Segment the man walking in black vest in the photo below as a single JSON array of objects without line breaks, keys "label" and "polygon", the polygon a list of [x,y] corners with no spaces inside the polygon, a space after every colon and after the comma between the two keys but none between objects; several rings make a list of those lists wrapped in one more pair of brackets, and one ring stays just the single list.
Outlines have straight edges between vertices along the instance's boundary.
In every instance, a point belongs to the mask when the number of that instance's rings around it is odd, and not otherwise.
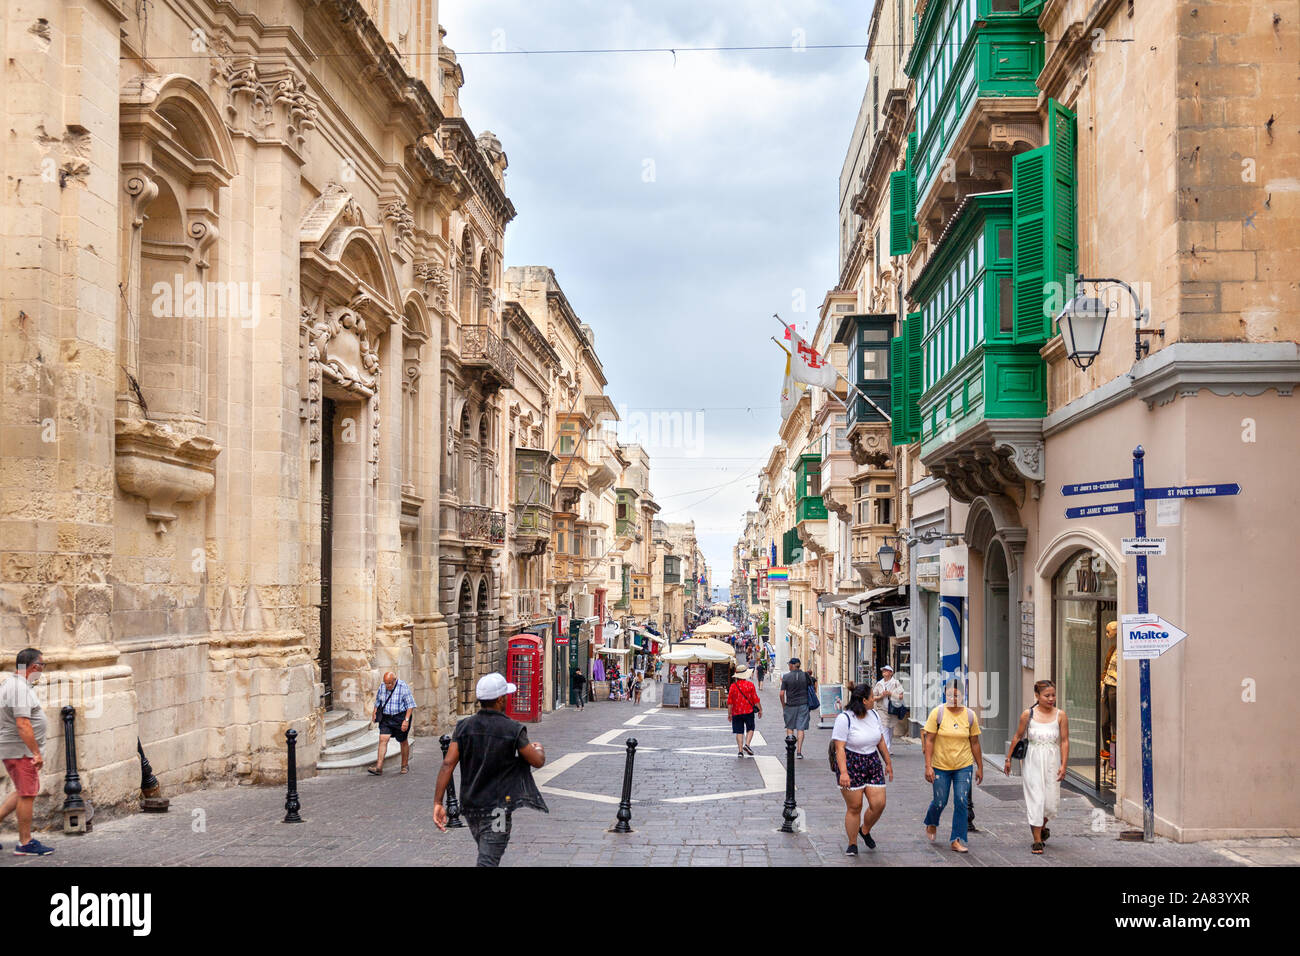
[{"label": "man walking in black vest", "polygon": [[436,782],[433,818],[439,829],[445,832],[447,815],[443,801],[446,788],[458,763],[461,768],[461,810],[478,845],[477,866],[497,867],[509,842],[512,812],[522,806],[549,812],[533,780],[531,770],[541,768],[546,761],[542,745],[529,742],[526,726],[504,715],[507,697],[518,689],[500,674],[492,672],[478,681],[476,692],[480,707],[478,712],[457,725]]}]

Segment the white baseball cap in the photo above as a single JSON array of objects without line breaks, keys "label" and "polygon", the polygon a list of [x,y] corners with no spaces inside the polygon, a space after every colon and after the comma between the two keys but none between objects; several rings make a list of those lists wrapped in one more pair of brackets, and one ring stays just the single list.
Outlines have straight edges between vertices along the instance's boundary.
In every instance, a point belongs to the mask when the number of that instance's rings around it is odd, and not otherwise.
[{"label": "white baseball cap", "polygon": [[478,680],[476,688],[476,696],[477,700],[492,701],[507,695],[515,693],[518,689],[516,685],[509,683],[501,673],[493,672]]}]

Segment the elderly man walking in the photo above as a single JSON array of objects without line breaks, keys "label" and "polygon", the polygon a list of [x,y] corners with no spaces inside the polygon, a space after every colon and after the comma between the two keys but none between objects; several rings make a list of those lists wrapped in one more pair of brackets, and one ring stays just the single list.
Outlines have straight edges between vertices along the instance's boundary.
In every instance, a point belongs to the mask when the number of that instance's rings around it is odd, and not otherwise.
[{"label": "elderly man walking", "polygon": [[401,764],[400,773],[407,774],[410,754],[408,738],[415,701],[408,685],[391,672],[386,672],[383,677],[383,684],[377,692],[372,721],[378,721],[379,739],[377,762],[374,767],[367,768],[368,773],[378,776],[382,774],[389,738],[399,741],[401,754]]},{"label": "elderly man walking", "polygon": [[892,751],[894,735],[906,736],[907,726],[898,714],[890,712],[891,705],[895,710],[901,710],[904,692],[901,682],[895,677],[893,665],[884,664],[881,669],[881,678],[873,685],[872,692],[873,704],[884,730],[886,745]]},{"label": "elderly man walking", "polygon": [[41,705],[31,685],[44,669],[44,662],[40,650],[28,647],[17,654],[16,673],[0,686],[0,756],[15,788],[0,807],[0,821],[16,810],[20,842],[13,852],[17,855],[43,856],[54,852],[53,848],[42,844],[31,836],[34,801],[40,790],[39,774],[43,764],[42,749],[46,741],[47,724]]},{"label": "elderly man walking", "polygon": [[811,682],[809,675],[801,670],[801,662],[799,658],[790,658],[788,671],[781,679],[780,692],[786,736],[795,734],[797,742],[796,759],[803,759],[802,746],[805,734],[809,726],[809,715],[808,692]]},{"label": "elderly man walking", "polygon": [[541,768],[546,761],[542,746],[529,740],[527,728],[504,714],[508,695],[515,693],[518,688],[495,671],[479,680],[475,691],[481,710],[458,723],[436,781],[433,820],[440,831],[446,831],[447,812],[443,802],[445,792],[458,762],[461,769],[461,808],[478,848],[477,867],[498,867],[510,839],[512,811],[525,806],[544,812],[549,811],[532,777],[532,770]]}]

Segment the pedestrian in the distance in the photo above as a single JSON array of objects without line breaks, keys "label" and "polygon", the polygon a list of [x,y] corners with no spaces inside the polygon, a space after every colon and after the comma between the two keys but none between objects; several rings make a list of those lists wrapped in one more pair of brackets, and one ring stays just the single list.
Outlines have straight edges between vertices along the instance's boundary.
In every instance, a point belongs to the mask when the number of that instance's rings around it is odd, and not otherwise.
[{"label": "pedestrian in the distance", "polygon": [[884,727],[887,745],[892,748],[895,732],[900,736],[905,735],[906,729],[903,720],[892,711],[901,710],[904,691],[902,684],[895,676],[893,666],[886,663],[881,669],[881,677],[872,688],[874,707]]},{"label": "pedestrian in the distance", "polygon": [[757,666],[757,678],[760,683],[765,682],[768,665],[766,655],[760,657]]},{"label": "pedestrian in the distance", "polygon": [[585,691],[586,679],[580,668],[575,667],[571,675],[571,689],[578,710],[583,710],[585,705]]},{"label": "pedestrian in the distance", "polygon": [[640,704],[641,700],[643,676],[641,671],[636,671],[630,680],[629,687],[629,699],[634,703]]},{"label": "pedestrian in the distance", "polygon": [[761,701],[754,685],[749,679],[751,673],[748,668],[742,667],[736,671],[735,679],[730,685],[727,697],[728,712],[736,738],[738,749],[738,757],[755,756],[750,746],[755,730],[755,713],[760,719],[762,715]]},{"label": "pedestrian in the distance", "polygon": [[810,685],[808,674],[801,670],[801,662],[799,658],[791,658],[789,662],[789,670],[781,679],[780,692],[786,736],[795,735],[797,744],[796,759],[803,759],[802,744],[809,724],[808,692]]},{"label": "pedestrian in the distance", "polygon": [[43,766],[42,749],[46,742],[47,724],[41,704],[31,686],[44,671],[44,661],[40,651],[34,648],[25,648],[16,655],[16,671],[0,687],[0,755],[14,788],[0,807],[0,821],[16,810],[19,841],[13,855],[41,856],[53,853],[54,849],[41,843],[31,836],[34,801],[40,790],[40,772]]},{"label": "pedestrian in the distance", "polygon": [[933,785],[932,800],[924,820],[925,829],[930,842],[935,840],[939,822],[951,790],[954,800],[950,845],[953,851],[967,853],[968,815],[972,775],[976,783],[983,783],[982,753],[979,740],[980,730],[976,715],[962,703],[962,690],[956,679],[946,691],[946,702],[931,711],[924,726],[925,780]]},{"label": "pedestrian in the distance", "polygon": [[[871,707],[872,693],[870,686],[864,683],[855,687],[844,710],[836,716],[832,732],[834,751],[832,770],[836,775],[846,807],[844,826],[849,842],[845,851],[846,855],[857,855],[857,840],[860,836],[868,849],[874,849],[876,844],[869,832],[883,814],[886,802],[886,779],[893,780],[891,756],[885,738],[885,730],[875,709]],[[863,813],[864,792],[868,809]]]},{"label": "pedestrian in the distance", "polygon": [[382,685],[377,691],[375,705],[371,719],[378,722],[379,738],[377,761],[376,765],[367,769],[371,775],[381,775],[390,736],[400,744],[401,762],[400,774],[408,773],[410,747],[408,739],[415,702],[408,685],[391,672],[385,672]]},{"label": "pedestrian in the distance", "polygon": [[[1057,695],[1054,682],[1042,679],[1034,684],[1036,703],[1021,714],[1017,731],[1008,745],[1008,755],[1021,739],[1028,735],[1028,746],[1021,766],[1023,791],[1028,820],[1032,835],[1031,852],[1036,855],[1042,854],[1050,834],[1047,822],[1059,812],[1061,783],[1068,763],[1068,720],[1064,711],[1056,706]],[[1010,774],[1012,757],[1007,755],[1003,773]]]},{"label": "pedestrian in the distance", "polygon": [[480,708],[476,714],[458,723],[436,781],[433,819],[440,831],[446,832],[447,813],[443,801],[447,786],[457,765],[461,767],[460,803],[463,815],[478,846],[477,867],[498,867],[510,839],[513,811],[523,806],[549,812],[533,780],[532,771],[545,765],[545,755],[541,745],[529,741],[526,727],[504,715],[507,697],[518,690],[500,674],[493,672],[477,682],[476,693]]}]

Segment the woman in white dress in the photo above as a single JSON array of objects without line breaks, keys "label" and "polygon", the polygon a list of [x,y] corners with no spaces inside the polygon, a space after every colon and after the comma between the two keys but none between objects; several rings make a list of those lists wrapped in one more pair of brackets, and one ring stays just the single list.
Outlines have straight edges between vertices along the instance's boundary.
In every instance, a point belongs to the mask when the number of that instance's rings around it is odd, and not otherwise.
[{"label": "woman in white dress", "polygon": [[1032,838],[1031,853],[1042,855],[1050,830],[1046,824],[1059,811],[1060,787],[1068,762],[1068,720],[1065,712],[1056,707],[1056,688],[1051,680],[1040,680],[1034,684],[1036,703],[1021,715],[1017,730],[1009,744],[1003,772],[1009,775],[1011,767],[1011,753],[1022,738],[1028,735],[1027,751],[1021,766],[1023,791]]}]

